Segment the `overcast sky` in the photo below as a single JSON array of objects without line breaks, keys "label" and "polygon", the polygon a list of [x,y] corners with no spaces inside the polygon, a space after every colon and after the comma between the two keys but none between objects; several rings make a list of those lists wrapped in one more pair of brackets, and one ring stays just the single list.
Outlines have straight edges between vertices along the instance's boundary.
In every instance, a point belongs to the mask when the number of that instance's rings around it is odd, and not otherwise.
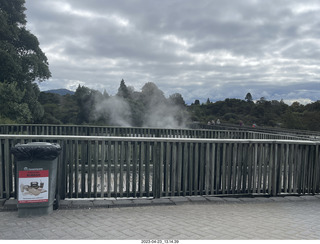
[{"label": "overcast sky", "polygon": [[26,0],[27,29],[37,36],[42,49],[48,57],[52,78],[40,84],[41,90],[64,88],[75,90],[79,84],[102,92],[105,88],[110,95],[115,95],[123,78],[126,85],[134,87],[138,92],[146,82],[153,82],[168,96],[175,93],[180,93],[189,105],[197,98],[202,102],[223,100],[227,98],[244,98],[249,91],[255,100],[264,97],[268,100],[278,100],[282,99],[286,102],[298,101],[303,104],[320,100],[320,1],[299,0],[240,0],[125,0]]}]

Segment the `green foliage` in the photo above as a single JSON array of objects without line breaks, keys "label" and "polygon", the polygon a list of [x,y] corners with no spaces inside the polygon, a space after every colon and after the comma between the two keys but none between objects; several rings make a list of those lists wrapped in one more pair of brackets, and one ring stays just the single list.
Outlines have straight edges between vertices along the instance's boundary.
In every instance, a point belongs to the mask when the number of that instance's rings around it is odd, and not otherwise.
[{"label": "green foliage", "polygon": [[26,22],[24,0],[0,0],[0,81],[1,87],[0,96],[2,100],[0,112],[3,120],[15,121],[19,123],[37,123],[41,121],[44,114],[44,110],[38,100],[40,92],[37,84],[33,83],[35,80],[42,81],[52,76],[49,70],[47,58],[40,48],[37,37],[25,28]]},{"label": "green foliage", "polygon": [[51,74],[49,70],[47,58],[40,48],[37,37],[25,29],[26,21],[24,11],[26,10],[24,6],[25,2],[24,0],[1,0],[0,3],[0,56],[0,82],[6,81],[7,82],[12,82],[17,81],[20,87],[25,83],[32,82],[36,80],[42,81],[49,78]]},{"label": "green foliage", "polygon": [[181,94],[179,93],[175,93],[169,96],[169,102],[174,105],[182,106],[182,107],[186,106],[186,104]]},{"label": "green foliage", "polygon": [[259,126],[283,127],[292,129],[315,130],[320,130],[319,122],[320,120],[320,101],[305,105],[305,106],[295,102],[290,106],[284,103],[283,100],[279,101],[275,100],[269,101],[262,97],[255,103],[250,100],[249,92],[246,97],[247,101],[238,99],[225,99],[225,101],[218,101],[214,103],[198,105],[192,104],[188,108],[189,113],[192,120],[206,124],[209,121],[220,119],[222,123],[239,124],[239,121],[243,121],[245,125],[257,124]]},{"label": "green foliage", "polygon": [[120,83],[120,86],[118,90],[117,96],[119,96],[123,98],[128,99],[131,97],[130,90],[126,85],[123,79],[122,79]]},{"label": "green foliage", "polygon": [[252,102],[252,97],[251,93],[247,93],[245,99],[247,102]]},{"label": "green foliage", "polygon": [[14,121],[18,123],[28,123],[30,122],[32,118],[32,114],[29,108],[27,103],[23,102],[23,98],[26,94],[26,90],[20,90],[16,82],[12,82],[14,83],[0,83],[0,117],[5,121]]}]

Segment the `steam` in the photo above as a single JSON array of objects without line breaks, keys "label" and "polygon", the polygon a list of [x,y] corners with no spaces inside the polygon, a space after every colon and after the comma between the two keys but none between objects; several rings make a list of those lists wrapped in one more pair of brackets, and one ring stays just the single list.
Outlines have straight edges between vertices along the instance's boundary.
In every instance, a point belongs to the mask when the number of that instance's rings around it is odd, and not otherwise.
[{"label": "steam", "polygon": [[112,96],[110,97],[105,99],[101,101],[97,102],[95,109],[95,115],[96,119],[103,119],[103,120],[108,122],[110,125],[115,126],[119,126],[130,127],[132,126],[131,119],[131,112],[129,104],[123,99],[120,97],[116,96]]},{"label": "steam", "polygon": [[[186,128],[189,120],[184,104],[176,104],[175,100],[165,98],[162,91],[161,91],[152,83],[148,83],[143,87],[142,92],[135,92],[131,91],[130,95],[126,98],[118,95],[106,97],[99,97],[96,101],[94,111],[95,120],[101,121],[101,123],[114,126],[135,127],[170,128]],[[182,101],[184,102],[181,96]]]},{"label": "steam", "polygon": [[185,128],[188,120],[186,114],[182,114],[183,108],[177,105],[171,103],[165,100],[157,100],[154,96],[152,100],[148,104],[147,109],[145,115],[144,113],[143,127],[164,128]]}]

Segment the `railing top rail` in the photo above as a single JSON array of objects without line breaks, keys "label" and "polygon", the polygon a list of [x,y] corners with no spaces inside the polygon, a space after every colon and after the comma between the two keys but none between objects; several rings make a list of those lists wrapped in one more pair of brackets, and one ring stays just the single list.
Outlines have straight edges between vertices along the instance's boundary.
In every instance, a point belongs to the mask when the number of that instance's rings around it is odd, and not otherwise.
[{"label": "railing top rail", "polygon": [[[228,130],[232,131],[236,130],[243,131],[260,132],[271,133],[271,132],[283,134],[291,134],[316,135],[320,135],[320,131],[298,130],[281,128],[259,127],[253,128],[249,126],[245,126],[239,127],[241,126],[231,124],[215,125],[209,125],[199,124],[197,130],[214,131],[221,131]],[[23,126],[36,127],[62,127],[95,128],[118,128],[129,129],[127,128],[134,129],[162,129],[183,130],[194,130],[196,129],[188,127],[182,128],[173,128],[151,127],[138,127],[118,126],[114,126],[92,125],[76,125],[54,124],[0,124],[0,126],[15,126],[19,127]]]},{"label": "railing top rail", "polygon": [[83,136],[49,135],[0,135],[0,139],[28,139],[51,140],[76,140],[99,141],[128,141],[133,142],[137,141],[152,142],[180,142],[203,143],[236,143],[234,142],[243,143],[266,143],[273,144],[271,143],[286,144],[293,144],[316,145],[320,145],[320,141],[295,140],[273,139],[224,139],[190,138],[175,138],[159,137],[161,138],[155,137],[126,137],[104,136]]}]

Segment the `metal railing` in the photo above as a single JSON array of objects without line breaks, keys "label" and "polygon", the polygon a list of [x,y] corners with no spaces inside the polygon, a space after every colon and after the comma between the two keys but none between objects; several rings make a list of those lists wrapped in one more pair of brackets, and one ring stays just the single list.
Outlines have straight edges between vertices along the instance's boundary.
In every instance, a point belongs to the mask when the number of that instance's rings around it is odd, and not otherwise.
[{"label": "metal railing", "polygon": [[310,136],[305,136],[286,133],[284,134],[273,132],[275,131],[263,132],[246,130],[224,129],[212,129],[212,126],[208,126],[209,129],[180,129],[158,128],[127,127],[104,126],[74,125],[42,125],[20,124],[5,124],[0,126],[0,134],[32,135],[66,135],[89,136],[113,136],[136,137],[157,137],[180,138],[209,138],[232,139],[276,139],[299,140],[313,140],[314,137]]},{"label": "metal railing", "polygon": [[72,198],[139,197],[190,196],[197,195],[242,194],[265,194],[269,195],[290,194],[319,194],[319,173],[320,165],[319,142],[314,141],[266,139],[226,139],[143,137],[76,136],[41,135],[0,135],[0,198],[16,197],[15,170],[14,158],[9,149],[18,143],[25,143],[35,141],[43,141],[61,144],[62,152],[59,158],[57,191],[61,199]]}]

